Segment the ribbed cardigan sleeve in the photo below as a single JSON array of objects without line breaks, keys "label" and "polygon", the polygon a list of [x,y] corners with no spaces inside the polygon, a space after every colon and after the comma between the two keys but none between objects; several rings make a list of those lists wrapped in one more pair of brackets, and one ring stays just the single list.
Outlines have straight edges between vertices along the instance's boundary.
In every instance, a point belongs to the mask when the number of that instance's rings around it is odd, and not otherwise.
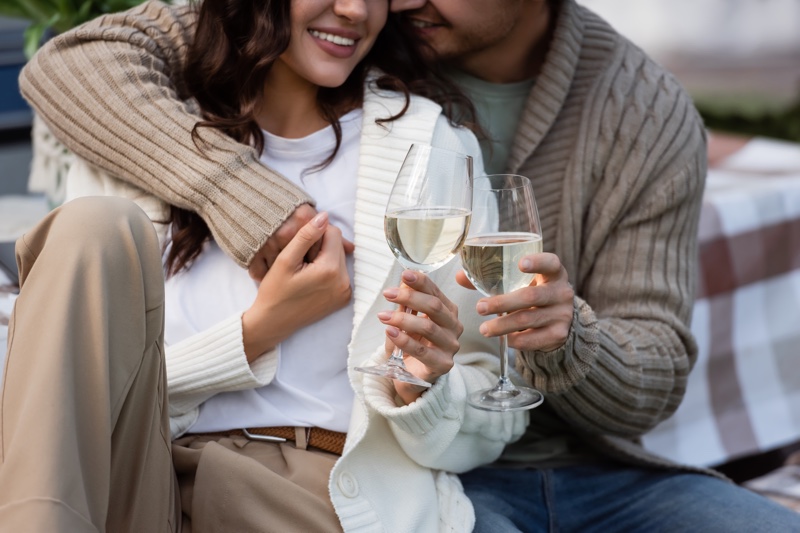
[{"label": "ribbed cardigan sleeve", "polygon": [[671,415],[682,400],[697,350],[690,329],[696,274],[696,234],[706,170],[705,133],[691,101],[677,82],[630,44],[621,42],[606,70],[586,99],[582,126],[568,170],[559,213],[557,247],[576,290],[572,328],[565,346],[553,352],[525,352],[518,360],[519,369],[532,384],[546,393],[547,401],[576,430],[596,435],[637,438]]},{"label": "ribbed cardigan sleeve", "polygon": [[199,405],[218,393],[251,389],[268,385],[276,375],[278,363],[278,350],[274,349],[262,355],[251,364],[247,361],[243,346],[241,316],[237,314],[176,344],[165,346],[169,404],[170,426],[173,440],[183,434],[199,417]]},{"label": "ribbed cardigan sleeve", "polygon": [[73,152],[100,168],[173,204],[199,213],[208,224],[217,243],[242,266],[248,265],[255,253],[299,204],[313,202],[304,192],[261,164],[256,151],[208,128],[201,130],[205,145],[202,152],[191,139],[191,131],[201,117],[197,103],[188,97],[182,74],[188,46],[193,37],[196,17],[189,6],[172,7],[151,0],[127,12],[101,17],[49,41],[24,67],[19,79],[21,92],[55,135]]}]

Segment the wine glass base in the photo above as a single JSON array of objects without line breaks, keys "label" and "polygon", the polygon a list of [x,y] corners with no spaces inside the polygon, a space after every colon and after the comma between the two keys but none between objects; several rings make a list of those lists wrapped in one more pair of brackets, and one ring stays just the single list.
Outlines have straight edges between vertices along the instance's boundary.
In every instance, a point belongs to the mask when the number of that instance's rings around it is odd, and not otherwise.
[{"label": "wine glass base", "polygon": [[430,387],[433,385],[413,375],[403,368],[398,366],[385,363],[379,365],[364,367],[356,367],[355,370],[362,372],[380,376],[424,387]]},{"label": "wine glass base", "polygon": [[532,409],[542,404],[544,400],[542,393],[535,389],[524,387],[518,387],[512,390],[508,390],[486,389],[470,394],[467,399],[467,403],[472,407],[483,410],[490,411],[515,411]]}]

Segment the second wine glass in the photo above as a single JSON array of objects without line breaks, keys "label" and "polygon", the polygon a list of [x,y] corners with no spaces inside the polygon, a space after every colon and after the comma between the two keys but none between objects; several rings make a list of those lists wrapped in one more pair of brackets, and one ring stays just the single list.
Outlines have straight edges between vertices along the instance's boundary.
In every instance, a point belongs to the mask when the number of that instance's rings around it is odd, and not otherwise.
[{"label": "second wine glass", "polygon": [[[490,296],[508,293],[529,285],[536,275],[520,271],[518,264],[524,256],[542,252],[542,242],[540,222],[531,184],[528,178],[516,175],[501,174],[477,178],[474,183],[473,217],[469,234],[461,253],[462,264],[469,280],[483,295]],[[508,348],[506,335],[500,335],[500,377],[495,387],[471,394],[468,398],[469,405],[480,409],[492,411],[509,411],[535,408],[543,402],[543,395],[535,389],[515,386],[508,377]]]},{"label": "second wine glass", "polygon": [[[389,246],[398,261],[404,268],[424,273],[430,272],[442,266],[458,254],[464,242],[470,223],[472,200],[473,162],[471,156],[427,145],[413,144],[405,157],[393,187],[386,207],[384,229]],[[407,371],[404,364],[402,350],[396,348],[387,362],[380,365],[356,367],[358,371],[374,374],[426,387],[432,385]],[[403,310],[410,313],[410,309]]]}]

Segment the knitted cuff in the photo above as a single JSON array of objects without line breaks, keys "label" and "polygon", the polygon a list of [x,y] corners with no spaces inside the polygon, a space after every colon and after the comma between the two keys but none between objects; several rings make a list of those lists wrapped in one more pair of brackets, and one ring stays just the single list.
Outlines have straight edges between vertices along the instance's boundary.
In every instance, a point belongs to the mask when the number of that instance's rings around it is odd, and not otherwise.
[{"label": "knitted cuff", "polygon": [[585,378],[594,365],[599,347],[599,329],[593,309],[583,300],[575,295],[572,325],[567,340],[563,346],[550,352],[536,351],[522,351],[516,361],[516,368],[527,382],[544,393],[560,393],[566,391]]}]

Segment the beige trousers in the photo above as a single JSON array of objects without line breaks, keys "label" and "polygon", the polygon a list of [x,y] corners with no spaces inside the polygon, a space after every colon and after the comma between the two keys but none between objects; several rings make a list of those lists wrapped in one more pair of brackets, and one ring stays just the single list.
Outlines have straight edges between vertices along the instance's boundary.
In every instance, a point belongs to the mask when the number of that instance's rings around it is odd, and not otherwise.
[{"label": "beige trousers", "polygon": [[342,530],[329,497],[328,480],[338,455],[314,449],[297,449],[293,443],[268,443],[248,440],[244,437],[187,436],[177,440],[173,446],[173,458],[179,481],[183,514],[183,533],[334,533]]},{"label": "beige trousers", "polygon": [[342,531],[326,489],[330,472],[338,456],[323,451],[297,449],[293,443],[277,444],[234,438],[188,436],[170,444],[163,348],[163,278],[161,257],[152,223],[134,203],[118,198],[87,198],[71,201],[53,212],[16,244],[22,288],[9,326],[9,345],[0,406],[0,532],[65,532],[154,533],[182,529],[184,533],[313,532]]},{"label": "beige trousers", "polygon": [[163,323],[164,281],[158,242],[151,222],[134,203],[118,198],[84,198],[69,203],[49,214],[36,228],[16,243],[21,290],[11,319],[0,418],[0,532],[158,532],[177,531],[175,478],[171,460],[163,347]]}]

